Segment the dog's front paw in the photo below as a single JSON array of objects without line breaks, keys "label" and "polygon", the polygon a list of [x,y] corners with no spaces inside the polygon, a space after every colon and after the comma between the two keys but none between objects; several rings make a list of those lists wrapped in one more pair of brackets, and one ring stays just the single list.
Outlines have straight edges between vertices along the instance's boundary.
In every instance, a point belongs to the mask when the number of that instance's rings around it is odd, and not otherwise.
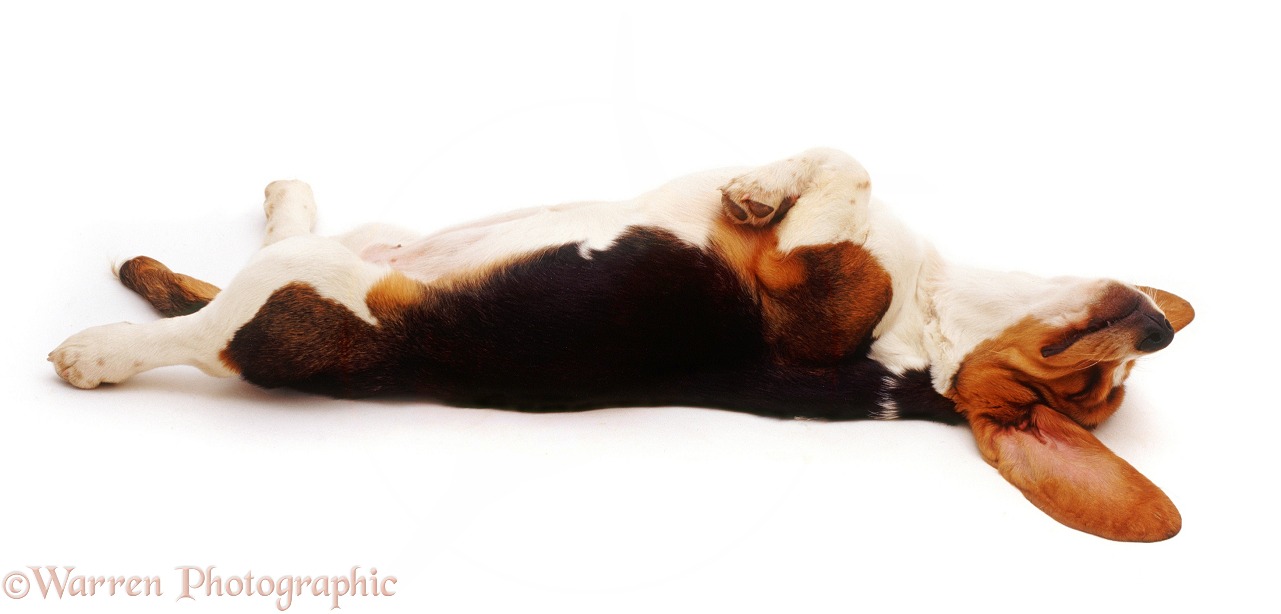
[{"label": "dog's front paw", "polygon": [[794,177],[788,177],[786,173],[780,174],[778,169],[765,167],[734,178],[721,188],[723,210],[732,223],[756,226],[766,226],[780,220],[795,203],[799,196],[799,190]]},{"label": "dog's front paw", "polygon": [[732,179],[721,188],[723,209],[732,222],[745,225],[764,226],[780,221],[797,200],[813,186],[815,172],[821,165],[823,150],[814,150],[800,155],[755,168]]},{"label": "dog's front paw", "polygon": [[791,207],[799,200],[803,201],[800,206],[808,208],[812,203],[826,206],[866,208],[870,198],[870,179],[866,170],[855,160],[846,154],[833,149],[815,148],[793,157],[755,168],[732,179],[721,188],[723,209],[730,222],[760,227],[779,222]]},{"label": "dog's front paw", "polygon": [[725,210],[725,217],[735,224],[747,224],[747,226],[767,226],[783,218],[797,201],[797,196],[783,196],[776,200],[768,196],[735,192],[739,196],[730,196],[731,192],[726,188],[721,188],[721,208]]},{"label": "dog's front paw", "polygon": [[49,354],[48,358],[61,378],[78,388],[91,389],[102,383],[114,383],[122,381],[136,373],[142,363],[131,356],[129,350],[130,329],[135,325],[123,322],[114,324],[89,328],[69,338]]}]

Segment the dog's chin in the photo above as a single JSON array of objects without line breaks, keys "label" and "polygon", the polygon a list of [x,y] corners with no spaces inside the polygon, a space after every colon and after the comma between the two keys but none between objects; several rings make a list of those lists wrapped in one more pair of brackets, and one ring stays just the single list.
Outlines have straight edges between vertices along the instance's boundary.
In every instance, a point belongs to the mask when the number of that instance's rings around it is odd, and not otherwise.
[{"label": "dog's chin", "polygon": [[1043,366],[1052,369],[1060,369],[1071,371],[1096,364],[1122,362],[1132,360],[1149,353],[1135,348],[1142,342],[1143,331],[1134,329],[1113,327],[1081,337],[1066,347],[1060,348],[1048,346],[1042,348]]},{"label": "dog's chin", "polygon": [[1160,311],[1145,308],[1139,304],[1127,310],[1118,310],[1114,316],[1093,318],[1083,327],[1068,332],[1041,347],[1040,354],[1043,359],[1062,359],[1072,354],[1090,354],[1093,360],[1119,360],[1134,355],[1151,354],[1167,347],[1174,339],[1176,328]]}]

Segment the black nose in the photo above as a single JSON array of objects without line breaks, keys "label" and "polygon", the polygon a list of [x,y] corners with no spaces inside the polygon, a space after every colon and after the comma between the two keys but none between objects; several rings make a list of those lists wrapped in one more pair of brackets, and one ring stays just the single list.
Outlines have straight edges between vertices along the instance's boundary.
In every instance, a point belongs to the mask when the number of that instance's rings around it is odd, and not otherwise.
[{"label": "black nose", "polygon": [[1146,320],[1136,347],[1140,352],[1154,352],[1162,349],[1170,344],[1174,336],[1174,329],[1168,320],[1163,315],[1146,315]]}]

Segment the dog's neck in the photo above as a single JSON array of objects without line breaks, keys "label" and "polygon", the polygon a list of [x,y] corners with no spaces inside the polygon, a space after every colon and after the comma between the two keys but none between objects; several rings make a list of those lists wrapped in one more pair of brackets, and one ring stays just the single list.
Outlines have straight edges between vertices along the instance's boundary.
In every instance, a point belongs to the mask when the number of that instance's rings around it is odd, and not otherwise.
[{"label": "dog's neck", "polygon": [[931,379],[936,390],[942,395],[950,389],[963,361],[982,342],[996,337],[1030,314],[1032,308],[1046,296],[1054,285],[1054,281],[1025,273],[996,271],[940,262],[929,277],[921,280],[923,295],[929,298],[929,314],[925,334],[928,341],[925,346],[929,354]]},{"label": "dog's neck", "polygon": [[[930,244],[915,237],[910,237],[917,245],[911,252],[915,257],[895,267],[894,301],[876,332],[877,338],[871,349],[871,357],[893,371],[928,370],[934,389],[942,395],[948,392],[963,361],[982,342],[995,337],[1029,315],[1054,311],[1054,303],[1074,293],[1080,280],[1065,278],[1045,278],[1025,273],[995,271],[949,263]],[[905,239],[899,237],[900,251]]]}]

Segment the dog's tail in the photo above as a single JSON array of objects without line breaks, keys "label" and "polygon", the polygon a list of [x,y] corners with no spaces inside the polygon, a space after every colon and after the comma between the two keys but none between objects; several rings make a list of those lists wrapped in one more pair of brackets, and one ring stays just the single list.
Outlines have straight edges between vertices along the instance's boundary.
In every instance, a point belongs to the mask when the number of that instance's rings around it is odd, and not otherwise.
[{"label": "dog's tail", "polygon": [[117,274],[123,285],[137,293],[150,303],[159,313],[167,317],[173,317],[194,313],[209,303],[220,291],[219,287],[183,274],[175,273],[161,263],[149,257],[139,256],[126,261],[119,267]]}]

